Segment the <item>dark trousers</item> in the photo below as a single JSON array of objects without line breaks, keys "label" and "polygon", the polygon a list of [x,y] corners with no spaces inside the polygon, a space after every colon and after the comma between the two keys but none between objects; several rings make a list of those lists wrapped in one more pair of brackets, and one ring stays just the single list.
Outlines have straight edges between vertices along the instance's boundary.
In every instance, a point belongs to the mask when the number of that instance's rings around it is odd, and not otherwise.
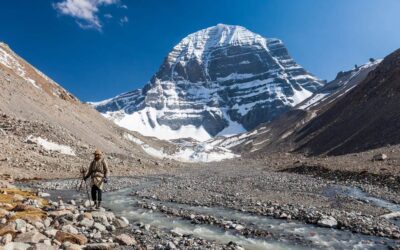
[{"label": "dark trousers", "polygon": [[102,190],[100,189],[95,185],[93,185],[91,189],[91,193],[92,199],[95,203],[97,201],[101,202],[102,200]]}]

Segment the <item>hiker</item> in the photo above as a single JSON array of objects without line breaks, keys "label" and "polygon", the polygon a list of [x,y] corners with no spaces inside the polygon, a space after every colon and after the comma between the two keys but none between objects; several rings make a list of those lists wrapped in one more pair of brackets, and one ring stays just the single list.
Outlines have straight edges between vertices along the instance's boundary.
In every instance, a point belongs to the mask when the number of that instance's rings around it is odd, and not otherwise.
[{"label": "hiker", "polygon": [[108,168],[107,164],[105,160],[102,156],[102,154],[100,150],[96,150],[94,154],[94,159],[91,163],[88,171],[84,178],[85,182],[87,178],[91,177],[91,181],[92,185],[91,192],[92,200],[93,200],[96,207],[97,208],[101,207],[102,195],[103,185],[108,182],[107,175],[108,177]]}]

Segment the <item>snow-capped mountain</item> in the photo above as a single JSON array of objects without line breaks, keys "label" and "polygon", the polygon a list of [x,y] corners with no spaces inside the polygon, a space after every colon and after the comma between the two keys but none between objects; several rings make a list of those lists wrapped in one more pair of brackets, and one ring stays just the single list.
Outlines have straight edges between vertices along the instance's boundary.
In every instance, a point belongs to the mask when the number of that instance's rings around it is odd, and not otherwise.
[{"label": "snow-capped mountain", "polygon": [[189,137],[202,141],[218,135],[231,135],[250,130],[262,123],[270,121],[279,115],[289,110],[310,96],[323,86],[323,82],[310,74],[290,57],[287,50],[281,40],[265,38],[248,30],[244,27],[220,24],[191,34],[179,42],[168,55],[158,71],[144,88],[120,95],[111,99],[92,104],[107,117],[121,126],[141,133],[148,136],[153,136],[163,139],[173,139]]}]

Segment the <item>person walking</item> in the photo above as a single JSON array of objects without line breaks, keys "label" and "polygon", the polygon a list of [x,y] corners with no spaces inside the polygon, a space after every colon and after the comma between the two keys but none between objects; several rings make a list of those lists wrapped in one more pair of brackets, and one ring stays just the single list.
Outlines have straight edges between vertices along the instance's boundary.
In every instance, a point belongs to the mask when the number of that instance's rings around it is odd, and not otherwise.
[{"label": "person walking", "polygon": [[91,162],[87,173],[84,178],[85,182],[90,176],[91,178],[91,193],[92,199],[94,202],[94,204],[97,209],[101,206],[102,198],[102,192],[104,184],[108,182],[108,175],[109,171],[108,166],[100,150],[96,150],[94,153],[94,158],[92,162]]}]

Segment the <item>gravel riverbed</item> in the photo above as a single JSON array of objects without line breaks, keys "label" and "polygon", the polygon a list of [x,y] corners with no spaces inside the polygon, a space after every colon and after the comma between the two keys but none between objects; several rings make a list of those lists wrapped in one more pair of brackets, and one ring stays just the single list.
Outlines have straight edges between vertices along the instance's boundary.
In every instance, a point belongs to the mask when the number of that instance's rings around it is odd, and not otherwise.
[{"label": "gravel riverbed", "polygon": [[[338,181],[294,173],[269,171],[264,168],[257,168],[253,167],[246,169],[230,166],[222,168],[214,168],[210,165],[201,168],[179,169],[168,174],[152,175],[137,177],[112,177],[110,183],[105,187],[111,196],[113,191],[130,187],[132,196],[143,201],[167,202],[194,206],[219,207],[280,220],[288,222],[299,222],[313,225],[317,227],[344,230],[385,239],[391,239],[394,243],[388,248],[399,247],[396,240],[400,238],[400,230],[396,221],[383,218],[382,215],[391,213],[390,208],[376,204],[360,197],[354,197],[348,194],[344,189],[365,191],[365,196],[371,196],[384,199],[388,198],[393,208],[397,206],[398,195],[394,191],[383,186],[354,182]],[[70,179],[66,180],[56,180],[34,183],[33,186],[45,189],[72,189],[76,187],[78,180]],[[244,231],[230,228],[234,233],[251,237],[272,238],[270,232],[252,227],[246,227]],[[173,208],[155,206],[158,211],[182,218],[190,217],[190,211],[172,214]],[[214,219],[205,222],[223,228],[227,226]],[[152,205],[143,205],[142,207],[152,211]],[[207,215],[201,214],[194,214],[199,218]],[[159,230],[159,235],[166,232]],[[165,234],[162,238],[169,238]],[[307,244],[304,239],[302,244]],[[240,247],[232,245],[228,247]]]}]

